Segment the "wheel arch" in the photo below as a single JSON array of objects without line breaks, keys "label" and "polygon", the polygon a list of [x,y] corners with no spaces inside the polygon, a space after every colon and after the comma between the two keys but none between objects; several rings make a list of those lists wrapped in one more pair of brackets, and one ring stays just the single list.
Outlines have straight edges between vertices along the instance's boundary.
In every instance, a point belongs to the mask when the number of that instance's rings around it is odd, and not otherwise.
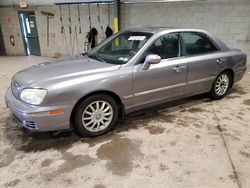
[{"label": "wheel arch", "polygon": [[227,68],[223,70],[222,70],[219,75],[223,73],[224,72],[228,72],[231,76],[232,79],[230,84],[230,88],[232,88],[234,83],[234,71],[232,69],[228,68]]},{"label": "wheel arch", "polygon": [[116,102],[118,106],[119,112],[118,111],[118,116],[120,119],[124,119],[123,118],[125,114],[125,110],[123,102],[119,95],[118,95],[115,93],[111,91],[105,90],[98,90],[100,91],[95,91],[87,94],[82,97],[78,100],[74,106],[70,116],[70,121],[74,124],[73,120],[74,114],[76,110],[78,105],[83,101],[92,96],[100,94],[105,95],[107,95],[113,98]]}]

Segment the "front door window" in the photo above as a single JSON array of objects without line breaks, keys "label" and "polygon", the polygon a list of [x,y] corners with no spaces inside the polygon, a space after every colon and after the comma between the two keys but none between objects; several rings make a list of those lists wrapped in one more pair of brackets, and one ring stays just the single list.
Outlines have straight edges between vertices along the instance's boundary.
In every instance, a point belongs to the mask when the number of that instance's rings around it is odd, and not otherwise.
[{"label": "front door window", "polygon": [[159,55],[162,59],[166,59],[175,58],[180,56],[180,48],[179,35],[176,33],[172,33],[174,34],[167,34],[160,37],[154,42],[148,50],[147,49],[146,55],[153,54],[155,54]]}]

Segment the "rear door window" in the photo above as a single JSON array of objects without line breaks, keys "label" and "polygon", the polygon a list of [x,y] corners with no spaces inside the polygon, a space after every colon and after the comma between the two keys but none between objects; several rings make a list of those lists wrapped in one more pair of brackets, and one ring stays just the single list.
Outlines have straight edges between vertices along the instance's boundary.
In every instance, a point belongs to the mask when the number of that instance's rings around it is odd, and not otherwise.
[{"label": "rear door window", "polygon": [[196,55],[210,53],[218,51],[218,49],[210,39],[206,36],[200,33],[189,32],[185,32],[181,34],[184,51],[184,55]]}]

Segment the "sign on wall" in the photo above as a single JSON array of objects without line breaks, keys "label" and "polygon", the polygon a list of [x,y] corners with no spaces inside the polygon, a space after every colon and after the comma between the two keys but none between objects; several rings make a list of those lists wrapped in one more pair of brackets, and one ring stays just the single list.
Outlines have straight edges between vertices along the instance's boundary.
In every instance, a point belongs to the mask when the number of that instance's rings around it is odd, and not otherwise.
[{"label": "sign on wall", "polygon": [[19,2],[21,8],[27,8],[27,3],[22,1]]}]

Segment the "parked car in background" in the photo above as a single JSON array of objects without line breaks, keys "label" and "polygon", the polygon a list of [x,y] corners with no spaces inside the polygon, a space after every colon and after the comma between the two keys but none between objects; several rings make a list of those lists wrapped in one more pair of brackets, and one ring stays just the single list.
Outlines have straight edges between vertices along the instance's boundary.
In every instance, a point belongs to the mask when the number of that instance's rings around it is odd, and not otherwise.
[{"label": "parked car in background", "polygon": [[222,99],[235,82],[241,80],[246,71],[246,54],[238,50],[231,49],[215,36],[203,30],[191,29],[161,28],[136,28],[122,31],[112,36],[90,51],[85,56],[61,60],[49,63],[45,62],[19,72],[14,75],[11,85],[6,94],[6,103],[18,121],[28,129],[36,131],[52,131],[73,128],[82,136],[96,136],[106,133],[116,125],[118,118],[135,111],[170,101],[203,93],[209,93],[213,99]]}]

